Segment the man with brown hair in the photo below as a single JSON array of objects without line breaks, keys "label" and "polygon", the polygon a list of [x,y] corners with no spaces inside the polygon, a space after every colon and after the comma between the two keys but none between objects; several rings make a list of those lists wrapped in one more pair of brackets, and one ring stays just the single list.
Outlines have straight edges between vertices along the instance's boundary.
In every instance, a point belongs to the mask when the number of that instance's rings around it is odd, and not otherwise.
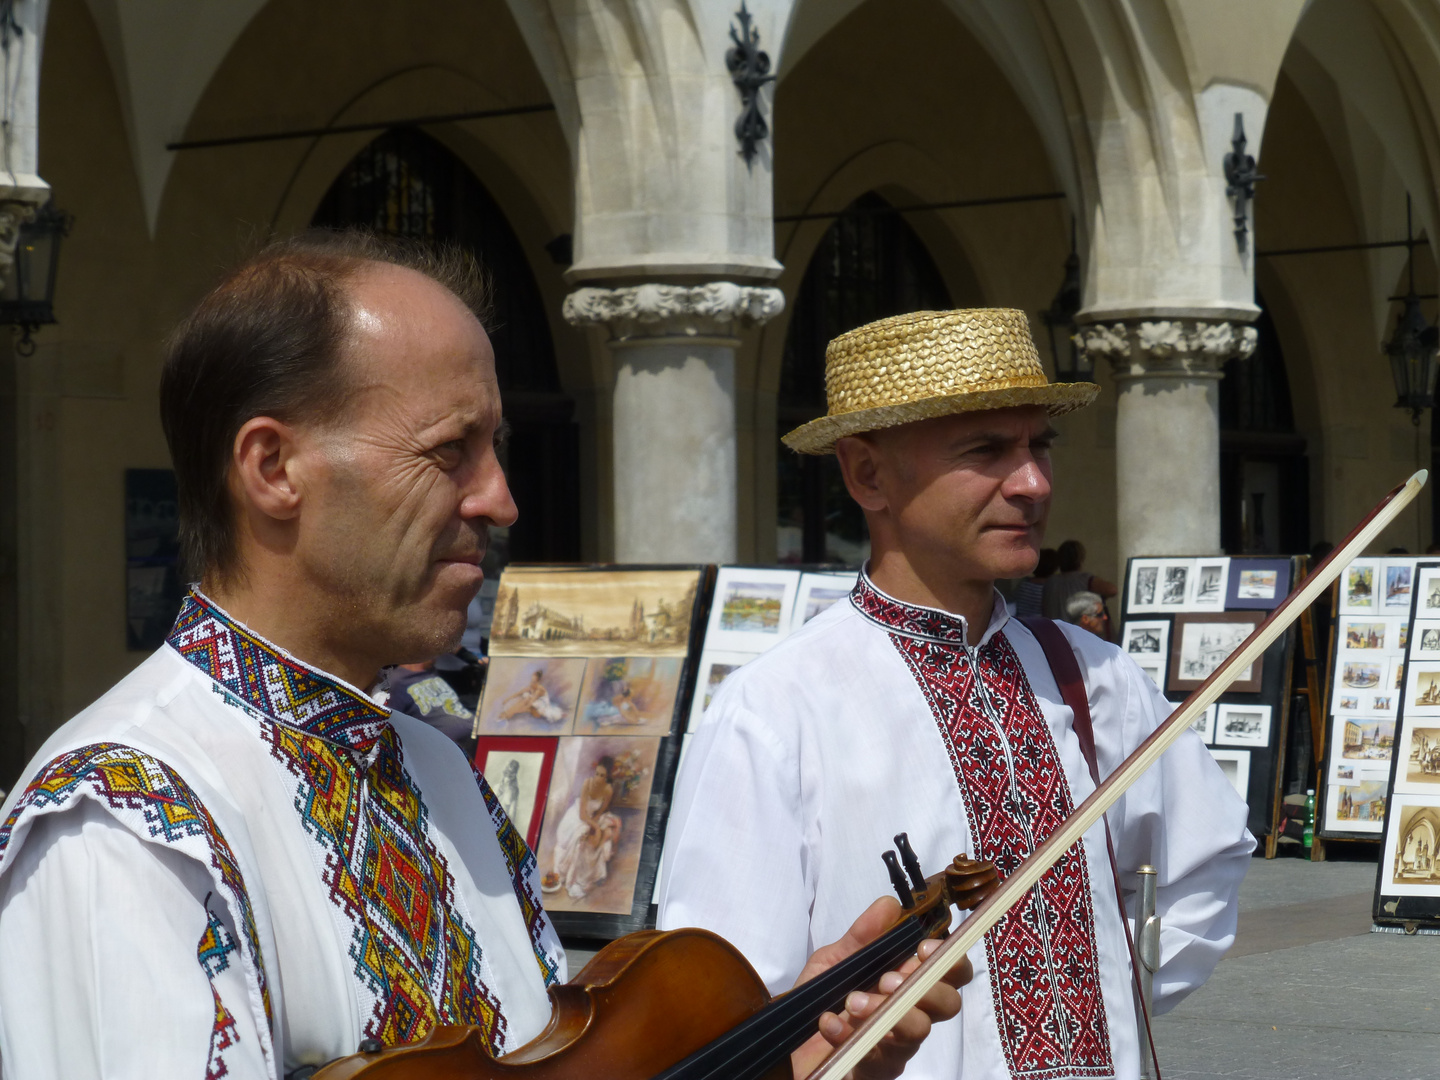
[{"label": "man with brown hair", "polygon": [[[177,472],[183,549],[198,578],[163,648],[48,740],[5,805],[0,835],[0,1055],[7,1074],[30,1078],[295,1077],[370,1040],[389,1046],[418,1040],[441,1023],[477,1026],[493,1053],[509,1052],[535,1037],[552,1017],[547,987],[566,976],[564,954],[538,899],[534,858],[487,787],[443,733],[386,707],[377,681],[386,665],[421,662],[456,648],[479,585],[489,526],[509,526],[517,515],[494,449],[505,427],[475,268],[465,259],[343,233],[284,242],[262,252],[208,294],[172,338],[161,381],[162,418]],[[867,1065],[874,1076],[895,1076],[934,1018],[955,1015],[959,996],[943,987]],[[838,1039],[845,1024],[830,1016],[825,1035]],[[873,914],[857,938],[879,931]]]}]

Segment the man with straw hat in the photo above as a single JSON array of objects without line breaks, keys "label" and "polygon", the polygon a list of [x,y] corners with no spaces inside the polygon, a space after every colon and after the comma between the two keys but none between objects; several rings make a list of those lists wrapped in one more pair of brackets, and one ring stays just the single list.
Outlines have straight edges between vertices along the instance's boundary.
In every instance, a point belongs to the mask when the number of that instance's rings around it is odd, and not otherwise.
[{"label": "man with straw hat", "polygon": [[[929,874],[962,852],[993,861],[1006,877],[1094,790],[1093,764],[1106,776],[1172,709],[1130,657],[1078,627],[1027,626],[1009,618],[993,582],[1028,575],[1037,562],[1051,495],[1051,419],[1092,402],[1097,385],[1047,383],[1023,311],[980,309],[906,314],[866,325],[831,341],[826,356],[828,414],[784,436],[801,453],[836,453],[849,492],[865,512],[873,551],[847,604],[835,604],[781,644],[726,680],[686,750],[667,836],[659,925],[710,927],[741,948],[774,991],[790,986],[813,942],[833,939],[851,912],[887,880],[881,855],[904,830]],[[1139,1043],[1127,942],[1103,826],[1096,826],[970,953],[975,978],[963,989],[962,1022],[940,1026],[907,1068],[907,1077],[1132,1078],[1139,1072]],[[1162,963],[1154,984],[1157,1010],[1168,1009],[1203,982],[1234,939],[1237,889],[1255,842],[1245,828],[1247,809],[1198,739],[1187,735],[1109,812],[1119,877],[1128,893],[1140,864],[1157,867]]]}]

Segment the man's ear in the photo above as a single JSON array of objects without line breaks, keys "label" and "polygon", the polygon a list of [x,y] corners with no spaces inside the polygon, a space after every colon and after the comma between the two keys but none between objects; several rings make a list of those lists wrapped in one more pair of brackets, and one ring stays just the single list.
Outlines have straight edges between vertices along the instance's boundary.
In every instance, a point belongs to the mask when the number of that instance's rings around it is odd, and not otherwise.
[{"label": "man's ear", "polygon": [[260,416],[247,421],[237,433],[233,446],[231,482],[236,495],[247,505],[266,517],[276,520],[290,520],[300,511],[300,488],[296,474],[296,435],[289,425],[270,417]]},{"label": "man's ear", "polygon": [[875,440],[862,436],[852,436],[838,439],[835,450],[844,482],[850,495],[863,509],[874,513],[886,509],[887,501],[882,482],[883,452]]}]

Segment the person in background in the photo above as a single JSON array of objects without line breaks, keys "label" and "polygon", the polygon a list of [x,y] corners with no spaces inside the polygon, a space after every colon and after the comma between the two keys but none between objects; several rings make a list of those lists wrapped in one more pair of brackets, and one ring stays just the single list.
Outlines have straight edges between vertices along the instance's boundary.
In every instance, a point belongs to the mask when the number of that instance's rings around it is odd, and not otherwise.
[{"label": "person in background", "polygon": [[1106,641],[1112,640],[1110,633],[1109,618],[1103,600],[1098,594],[1088,591],[1080,591],[1071,596],[1066,604],[1065,621],[1080,626]]},{"label": "person in background", "polygon": [[1055,574],[1059,567],[1058,551],[1051,548],[1045,548],[1040,551],[1038,563],[1034,572],[1030,577],[1021,580],[1015,594],[1015,615],[1019,617],[1036,616],[1041,615],[1044,586],[1047,580]]},{"label": "person in background", "polygon": [[1059,571],[1045,582],[1042,600],[1042,614],[1047,618],[1061,620],[1066,618],[1067,602],[1076,593],[1086,591],[1097,594],[1103,601],[1116,596],[1119,592],[1115,585],[1084,570],[1083,566],[1086,556],[1084,545],[1076,540],[1066,540],[1058,549]]}]

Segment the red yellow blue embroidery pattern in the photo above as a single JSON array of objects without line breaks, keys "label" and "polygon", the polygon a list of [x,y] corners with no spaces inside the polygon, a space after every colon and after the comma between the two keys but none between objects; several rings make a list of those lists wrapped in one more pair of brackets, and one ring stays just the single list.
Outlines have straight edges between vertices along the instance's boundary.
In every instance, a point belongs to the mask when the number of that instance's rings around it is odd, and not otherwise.
[{"label": "red yellow blue embroidery pattern", "polygon": [[384,708],[245,631],[197,595],[186,600],[169,644],[213,679],[218,692],[255,722],[276,763],[294,783],[294,808],[314,846],[312,852],[343,936],[347,939],[363,1016],[363,1034],[391,1045],[421,1038],[439,1023],[480,1026],[496,1052],[504,1050],[507,1024],[497,999],[485,984],[483,955],[458,899],[447,861],[432,836],[423,796],[405,767],[402,748]]},{"label": "red yellow blue embroidery pattern", "polygon": [[546,986],[559,982],[559,960],[550,946],[553,935],[548,933],[548,921],[534,890],[534,878],[537,872],[537,862],[527,843],[514,826],[484,776],[472,764],[472,769],[495,828],[538,964]]},{"label": "red yellow blue embroidery pattern", "polygon": [[[252,906],[236,857],[207,808],[189,785],[168,765],[127,745],[100,742],[78,748],[52,760],[29,784],[0,828],[0,863],[4,859],[14,834],[31,816],[62,810],[78,798],[96,798],[116,819],[145,840],[174,846],[209,868],[220,893],[228,903],[245,938],[243,961],[249,982],[258,987],[265,1014],[257,1024],[267,1058],[272,1054],[267,1035],[273,1022],[269,990]],[[226,967],[237,943],[213,914],[198,948],[198,959],[210,978]],[[219,1077],[227,1074],[219,1053],[237,1042],[235,1021],[215,994],[216,1019],[207,1075]]]},{"label": "red yellow blue embroidery pattern", "polygon": [[197,947],[197,953],[201,966],[210,980],[215,1013],[204,1080],[217,1080],[230,1074],[223,1059],[222,1052],[239,1042],[235,1018],[226,1007],[214,982],[214,978],[229,967],[229,956],[238,949],[234,939],[220,918],[212,912]]}]

